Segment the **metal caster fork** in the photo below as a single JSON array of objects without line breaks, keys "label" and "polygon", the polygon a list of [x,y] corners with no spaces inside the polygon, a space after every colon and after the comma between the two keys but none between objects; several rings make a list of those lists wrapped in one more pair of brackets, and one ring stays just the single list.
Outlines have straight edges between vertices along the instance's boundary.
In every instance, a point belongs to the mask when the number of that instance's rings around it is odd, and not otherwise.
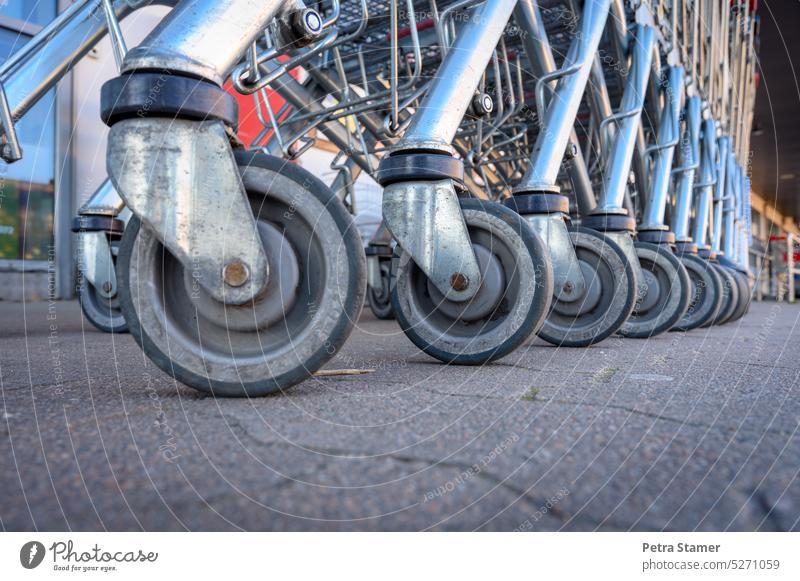
[{"label": "metal caster fork", "polygon": [[[105,289],[98,289],[82,274],[80,279],[79,294],[79,299],[82,312],[86,319],[97,329],[102,332],[119,334],[128,332],[128,326],[121,309],[117,292],[109,288]],[[110,243],[112,263],[116,264],[119,245],[119,241],[115,240]]]}]

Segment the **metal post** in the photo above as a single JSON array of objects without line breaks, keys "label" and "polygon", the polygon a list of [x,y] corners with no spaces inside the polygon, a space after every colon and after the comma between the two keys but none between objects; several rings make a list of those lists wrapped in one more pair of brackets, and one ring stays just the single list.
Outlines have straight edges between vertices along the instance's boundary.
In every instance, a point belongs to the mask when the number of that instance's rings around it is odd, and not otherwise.
[{"label": "metal post", "polygon": [[254,40],[263,32],[264,28],[287,2],[283,0],[261,0],[257,3],[250,0],[194,0],[190,2],[180,2],[139,46],[128,51],[123,63],[122,72],[129,73],[138,70],[152,70],[182,73],[210,80],[221,86]]},{"label": "metal post", "polygon": [[655,38],[654,29],[648,26],[636,25],[634,33],[634,40],[632,44],[631,67],[627,78],[619,113],[603,121],[601,128],[611,123],[616,123],[617,127],[607,158],[603,179],[603,185],[598,205],[593,213],[627,213],[622,206],[631,166],[638,131],[639,123],[648,84]]},{"label": "metal post", "polygon": [[712,188],[716,183],[717,179],[716,174],[716,125],[713,119],[707,119],[703,122],[701,159],[700,168],[700,182],[694,185],[697,190],[694,223],[693,241],[700,249],[707,249],[707,236],[712,207]]},{"label": "metal post", "polygon": [[718,160],[716,164],[717,180],[714,190],[713,221],[712,222],[713,227],[711,243],[711,250],[713,254],[722,254],[722,248],[721,244],[722,240],[723,211],[726,191],[727,167],[727,159],[730,146],[730,139],[726,136],[721,136],[718,141]]},{"label": "metal post", "polygon": [[397,149],[431,149],[452,152],[451,143],[474,95],[476,89],[508,22],[515,5],[514,0],[489,0],[473,9],[466,23],[459,30],[457,38],[449,49],[437,75],[413,118],[404,136],[398,144]]},{"label": "metal post", "polygon": [[654,148],[654,155],[653,170],[649,195],[644,209],[643,220],[640,230],[660,230],[665,229],[664,220],[669,188],[671,181],[671,171],[673,163],[675,148],[680,138],[680,115],[683,99],[683,84],[684,71],[682,67],[675,66],[670,68],[667,74],[667,83],[664,89],[665,97],[658,128],[657,142]]},{"label": "metal post", "polygon": [[693,191],[696,171],[699,166],[699,144],[701,117],[701,99],[697,95],[687,98],[686,109],[686,128],[681,146],[679,161],[681,165],[676,171],[680,174],[676,191],[676,203],[672,223],[677,242],[691,242],[689,231],[689,222],[691,214]]},{"label": "metal post", "polygon": [[[543,116],[542,130],[539,134],[530,156],[530,164],[521,182],[514,191],[559,191],[556,182],[565,150],[571,135],[575,118],[590,74],[593,59],[598,47],[609,12],[610,0],[586,0],[579,29],[571,43],[562,67],[557,73],[560,77],[552,98],[545,111],[539,111]],[[551,82],[552,78],[542,77],[537,85],[537,99],[542,102],[546,83]]]},{"label": "metal post", "polygon": [[735,246],[735,212],[737,183],[735,156],[732,146],[726,157],[726,173],[725,196],[723,203],[723,233],[722,244],[723,254],[733,261],[737,260],[734,252]]},{"label": "metal post", "polygon": [[[557,69],[551,46],[544,27],[538,4],[535,0],[518,0],[514,13],[517,24],[526,32],[522,36],[523,45],[531,65],[533,74],[539,77],[554,73]],[[574,156],[566,162],[565,169],[572,183],[575,194],[578,211],[581,216],[587,215],[596,205],[593,188],[582,151],[580,147],[577,135],[574,130],[570,133],[569,144]],[[554,81],[550,87],[556,86]]]}]

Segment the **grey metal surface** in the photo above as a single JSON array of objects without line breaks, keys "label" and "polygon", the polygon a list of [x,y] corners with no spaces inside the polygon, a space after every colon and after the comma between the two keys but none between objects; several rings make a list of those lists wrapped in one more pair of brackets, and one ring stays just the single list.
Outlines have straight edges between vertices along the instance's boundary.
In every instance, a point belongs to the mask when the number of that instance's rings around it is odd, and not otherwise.
[{"label": "grey metal surface", "polygon": [[[481,274],[460,208],[452,180],[442,180],[435,182],[411,182],[391,184],[384,189],[382,206],[384,222],[401,248],[405,250],[441,293],[449,300],[464,301],[474,296],[480,286]],[[453,287],[453,277],[460,274],[467,278],[468,286],[462,290]]]},{"label": "grey metal surface", "polygon": [[716,163],[716,168],[717,180],[713,192],[713,212],[711,242],[711,249],[714,254],[720,254],[722,249],[722,235],[723,215],[726,192],[726,182],[727,162],[730,145],[730,140],[728,136],[723,135],[718,138],[718,159]]},{"label": "grey metal surface", "polygon": [[731,149],[727,157],[725,196],[723,204],[723,223],[722,244],[723,254],[736,262],[735,248],[736,244],[735,239],[735,216],[737,181],[737,168],[735,160],[735,155]]},{"label": "grey metal surface", "polygon": [[554,295],[557,300],[571,302],[582,298],[586,290],[586,282],[573,247],[564,217],[560,212],[553,214],[533,214],[526,216],[526,220],[545,243],[549,251],[554,277]]},{"label": "grey metal surface", "polygon": [[[555,72],[557,69],[551,45],[548,39],[537,1],[532,0],[519,0],[514,11],[514,17],[518,25],[523,29],[522,42],[533,74],[540,77]],[[575,155],[565,163],[565,168],[572,182],[576,197],[579,213],[586,216],[596,205],[594,192],[577,135],[574,130],[570,133],[569,146],[573,148]],[[551,83],[551,88],[555,88],[555,83]]]},{"label": "grey metal surface", "polygon": [[[131,336],[105,336],[82,323],[78,302],[56,302],[50,321],[48,303],[0,303],[0,363],[3,369],[3,419],[0,431],[0,513],[4,530],[397,530],[797,530],[800,517],[799,445],[800,305],[756,303],[739,323],[639,341],[611,338],[601,347],[567,353],[536,341],[495,364],[474,368],[436,366],[404,338],[395,323],[363,315],[359,327],[328,369],[374,369],[367,374],[312,378],[283,396],[257,400],[213,400],[181,386],[143,360]],[[458,476],[475,464],[481,469],[469,477]]]},{"label": "grey metal surface", "polygon": [[716,123],[710,118],[703,121],[702,134],[702,142],[699,173],[699,182],[695,184],[696,194],[696,203],[693,226],[693,241],[701,248],[710,247],[707,243],[712,216],[713,206],[713,189],[717,182],[716,164],[717,152]]},{"label": "grey metal surface", "polygon": [[[197,272],[197,282],[221,303],[242,304],[252,299],[265,286],[268,275],[267,260],[257,231],[253,213],[244,190],[223,122],[202,122],[145,118],[123,120],[110,129],[107,158],[107,167],[111,181],[128,206],[148,227],[189,272]],[[244,284],[233,286],[225,282],[222,275],[227,265],[241,263],[250,274]]]}]

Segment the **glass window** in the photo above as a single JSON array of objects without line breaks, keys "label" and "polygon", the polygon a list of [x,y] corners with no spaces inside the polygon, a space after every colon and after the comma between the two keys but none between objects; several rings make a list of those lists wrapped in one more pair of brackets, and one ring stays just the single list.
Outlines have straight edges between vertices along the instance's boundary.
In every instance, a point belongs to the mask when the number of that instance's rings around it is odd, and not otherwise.
[{"label": "glass window", "polygon": [[56,0],[0,0],[0,15],[11,17],[30,24],[45,25],[55,18],[56,14]]},{"label": "glass window", "polygon": [[[55,137],[54,92],[50,91],[15,125],[23,152],[23,159],[10,165],[0,161],[0,259],[47,260],[53,241],[54,207]],[[0,27],[0,64],[26,43],[27,37]]]}]

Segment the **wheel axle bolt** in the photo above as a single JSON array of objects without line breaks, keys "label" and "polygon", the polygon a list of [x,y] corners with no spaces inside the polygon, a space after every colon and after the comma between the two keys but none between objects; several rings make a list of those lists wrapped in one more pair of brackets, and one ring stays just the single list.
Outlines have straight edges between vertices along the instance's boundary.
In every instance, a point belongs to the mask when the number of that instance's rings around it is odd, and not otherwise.
[{"label": "wheel axle bolt", "polygon": [[110,281],[105,281],[102,285],[102,290],[106,293],[110,293],[112,289],[112,285]]},{"label": "wheel axle bolt", "polygon": [[226,284],[232,287],[240,287],[248,281],[250,277],[249,269],[246,264],[238,260],[228,263],[223,269],[223,279]]},{"label": "wheel axle bolt", "polygon": [[451,275],[450,280],[451,287],[455,290],[459,292],[466,290],[469,286],[469,281],[468,277],[464,274],[460,272],[456,272]]},{"label": "wheel axle bolt", "polygon": [[563,286],[563,291],[567,293],[571,293],[573,291],[574,287],[573,283],[571,281],[567,281]]}]

